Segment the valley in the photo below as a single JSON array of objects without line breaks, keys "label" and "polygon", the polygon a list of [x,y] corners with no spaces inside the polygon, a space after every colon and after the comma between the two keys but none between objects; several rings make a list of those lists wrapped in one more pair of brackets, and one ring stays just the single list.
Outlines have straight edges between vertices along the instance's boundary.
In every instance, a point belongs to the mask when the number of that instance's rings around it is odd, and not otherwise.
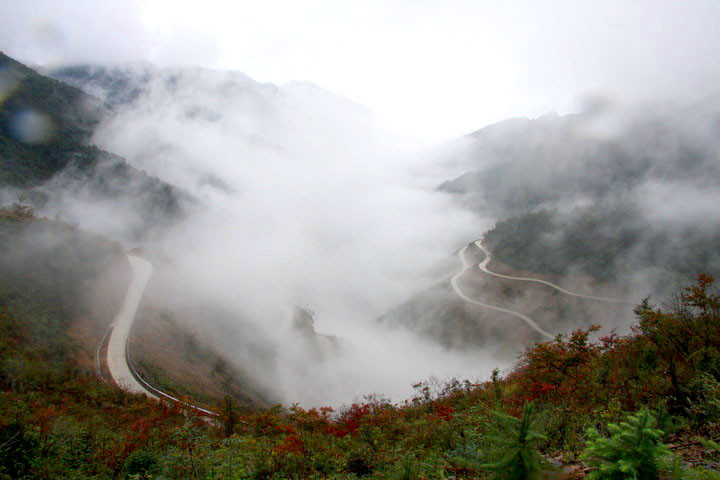
[{"label": "valley", "polygon": [[385,131],[371,109],[309,82],[269,83],[239,72],[187,65],[70,63],[32,68],[0,53],[0,327],[0,478],[480,478],[541,478],[530,472],[508,472],[520,447],[533,471],[558,480],[592,477],[606,465],[592,449],[621,425],[641,423],[651,431],[654,468],[668,478],[715,479],[717,467],[720,377],[718,292],[713,279],[720,274],[720,219],[716,211],[720,181],[720,105],[712,95],[693,103],[626,108],[602,101],[576,113],[504,120],[434,146],[411,145]]}]

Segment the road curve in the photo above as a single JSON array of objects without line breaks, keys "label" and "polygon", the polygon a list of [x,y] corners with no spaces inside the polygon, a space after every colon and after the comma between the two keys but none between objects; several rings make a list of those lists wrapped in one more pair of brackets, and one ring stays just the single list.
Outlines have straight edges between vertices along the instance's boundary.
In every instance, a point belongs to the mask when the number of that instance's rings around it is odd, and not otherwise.
[{"label": "road curve", "polygon": [[[158,401],[164,400],[182,404],[208,416],[217,416],[217,413],[181,400],[152,386],[142,378],[130,361],[128,349],[128,339],[135,316],[145,288],[153,272],[152,264],[143,258],[128,253],[127,257],[134,272],[133,278],[119,312],[110,326],[110,336],[107,349],[107,363],[112,379],[122,389],[129,392],[143,394]],[[101,379],[105,381],[98,363],[98,373]],[[104,336],[98,349],[98,356],[104,340]]]},{"label": "road curve", "polygon": [[451,285],[459,297],[469,302],[486,308],[516,316],[526,322],[529,326],[542,335],[550,339],[554,338],[553,336],[545,331],[540,327],[529,317],[523,314],[514,311],[480,302],[465,295],[460,289],[458,285],[458,280],[472,265],[468,263],[465,257],[465,252],[469,246],[466,246],[458,252],[459,257],[462,263],[462,270],[451,279]]},{"label": "road curve", "polygon": [[509,276],[493,272],[487,269],[487,265],[491,259],[491,254],[482,244],[480,240],[474,242],[476,246],[480,248],[485,255],[485,259],[478,265],[481,270],[489,275],[512,280],[533,282],[543,284],[551,287],[565,294],[581,298],[617,303],[633,304],[633,302],[629,302],[624,300],[614,298],[594,296],[581,294],[569,291],[555,284],[542,280],[533,278]]},{"label": "road curve", "polygon": [[127,361],[126,351],[129,333],[145,288],[153,272],[152,264],[143,258],[128,253],[127,257],[134,272],[133,277],[120,310],[111,325],[112,329],[108,343],[107,352],[107,364],[112,378],[119,387],[128,392],[145,394],[149,397],[160,400],[157,396],[140,384],[133,375]]}]

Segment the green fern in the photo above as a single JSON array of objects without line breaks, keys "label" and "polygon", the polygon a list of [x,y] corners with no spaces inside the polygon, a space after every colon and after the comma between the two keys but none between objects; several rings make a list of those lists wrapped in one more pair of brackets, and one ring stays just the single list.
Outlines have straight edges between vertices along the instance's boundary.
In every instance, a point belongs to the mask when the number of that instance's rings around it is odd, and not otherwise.
[{"label": "green fern", "polygon": [[496,411],[491,412],[494,421],[487,439],[497,445],[497,454],[500,458],[496,462],[484,464],[480,467],[494,473],[496,478],[506,480],[526,480],[534,478],[547,466],[546,462],[536,449],[537,445],[547,440],[545,436],[538,431],[539,418],[534,413],[533,403],[525,403],[523,415],[521,419]]},{"label": "green fern", "polygon": [[629,415],[625,421],[618,424],[608,424],[610,437],[603,437],[594,429],[588,429],[589,442],[581,457],[590,465],[596,468],[588,475],[591,480],[622,480],[626,479],[641,480],[658,480],[659,472],[662,458],[670,454],[666,446],[660,440],[663,434],[662,430],[656,428],[656,420],[646,408],[633,415]]}]

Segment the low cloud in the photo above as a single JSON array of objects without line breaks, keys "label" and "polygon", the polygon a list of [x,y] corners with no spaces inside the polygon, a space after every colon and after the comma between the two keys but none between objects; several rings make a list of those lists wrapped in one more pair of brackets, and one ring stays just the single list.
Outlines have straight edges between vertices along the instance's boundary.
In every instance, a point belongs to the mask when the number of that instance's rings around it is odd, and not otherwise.
[{"label": "low cloud", "polygon": [[[457,247],[477,236],[480,220],[454,203],[449,195],[434,190],[428,178],[445,175],[444,167],[433,166],[425,155],[395,145],[375,127],[372,114],[364,108],[310,84],[262,85],[241,74],[194,69],[156,69],[145,65],[128,70],[142,93],[131,101],[115,105],[114,112],[95,133],[93,143],[125,157],[132,165],[179,187],[196,200],[187,217],[170,228],[160,227],[147,233],[141,245],[166,260],[156,268],[158,277],[172,278],[182,292],[210,305],[222,305],[275,344],[279,384],[267,383],[284,401],[308,404],[351,402],[356,396],[373,392],[394,395],[397,400],[412,393],[411,384],[430,375],[484,377],[495,364],[488,354],[461,354],[432,346],[408,334],[380,329],[376,318],[434,280],[428,271]],[[63,189],[61,176],[53,186],[67,193],[61,202],[48,204],[44,213],[57,215],[122,240],[128,248],[138,246],[136,237],[122,233],[143,208],[132,198],[112,201],[112,211],[87,190]],[[342,347],[332,359],[318,363],[308,351],[296,358],[286,352],[298,352],[286,334],[291,324],[286,307],[293,303],[316,311],[316,331],[338,337]],[[209,337],[242,335],[229,324],[215,324],[210,316],[200,323]],[[184,309],[171,290],[165,289],[162,300],[171,308]],[[419,173],[416,158],[422,158],[425,168]],[[232,356],[232,344],[221,348]]]}]

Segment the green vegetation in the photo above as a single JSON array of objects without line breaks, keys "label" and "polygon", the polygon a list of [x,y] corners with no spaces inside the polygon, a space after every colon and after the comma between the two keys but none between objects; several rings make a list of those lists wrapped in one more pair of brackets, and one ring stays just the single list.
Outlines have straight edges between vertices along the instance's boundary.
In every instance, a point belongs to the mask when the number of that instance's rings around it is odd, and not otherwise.
[{"label": "green vegetation", "polygon": [[[720,138],[713,134],[719,111],[716,98],[707,98],[691,105],[666,109],[642,109],[631,113],[616,111],[614,107],[559,117],[506,120],[467,136],[469,160],[476,159],[475,169],[440,185],[440,189],[459,196],[463,202],[482,216],[501,220],[487,238],[494,256],[499,260],[518,269],[540,273],[560,275],[576,270],[601,280],[624,280],[628,274],[652,278],[660,289],[681,279],[684,284],[700,271],[720,276],[720,224],[716,215],[701,213],[704,198],[713,205],[720,182],[720,163],[716,162]],[[611,135],[593,135],[594,126],[607,120],[607,115],[625,119]]]},{"label": "green vegetation", "polygon": [[497,223],[494,228],[486,233],[485,238],[494,256],[502,262],[519,269],[554,275],[565,275],[574,267],[600,280],[609,280],[640,266],[623,262],[631,250],[639,247],[640,233],[644,226],[637,213],[626,207],[605,208],[598,206],[577,208],[571,215],[560,215],[554,211],[544,210],[518,215]]},{"label": "green vegetation", "polygon": [[[118,245],[67,224],[35,218],[28,206],[18,203],[0,213],[0,479],[118,478],[139,479],[254,479],[357,478],[396,479],[497,478],[501,479],[564,478],[549,466],[551,460],[564,466],[590,466],[589,476],[600,479],[720,479],[717,469],[720,413],[720,300],[710,276],[700,275],[695,284],[681,291],[675,306],[659,310],[646,300],[636,308],[637,321],[631,334],[598,336],[599,327],[591,327],[532,346],[522,353],[514,370],[502,378],[496,369],[489,381],[480,384],[452,381],[436,391],[425,383],[416,384],[417,396],[398,405],[375,395],[343,408],[239,408],[229,396],[218,404],[219,418],[207,419],[191,411],[120,392],[96,378],[88,360],[93,357],[72,329],[84,318],[91,329],[105,330],[88,295],[122,256]],[[471,188],[450,182],[446,189],[470,194],[482,190],[489,204],[507,218],[486,235],[496,258],[518,268],[561,275],[577,268],[601,280],[651,265],[685,273],[719,269],[716,227],[673,230],[689,247],[665,246],[666,233],[645,222],[632,203],[607,200],[646,181],[654,163],[633,149],[608,142],[559,142],[551,148],[538,148],[535,140],[518,138],[496,150],[518,161],[499,165],[465,178]],[[0,104],[0,185],[27,189],[35,202],[43,199],[34,188],[63,173],[67,184],[80,181],[99,199],[137,198],[147,226],[180,214],[183,195],[172,187],[129,166],[125,161],[86,143],[107,107],[81,91],[47,78],[0,53],[0,72],[10,88]],[[698,151],[687,138],[676,157],[655,169],[653,178],[716,179],[716,147]],[[143,370],[155,381],[189,395],[180,384],[149,364]],[[594,204],[561,213],[555,208],[568,198],[586,200],[588,194]],[[106,296],[101,310],[117,311],[121,288]],[[39,135],[28,134],[21,123],[29,118],[45,123]],[[187,354],[202,357],[203,349],[190,335],[184,342]],[[671,439],[677,445],[702,444],[706,449],[699,454],[669,447]],[[229,377],[221,357],[213,357],[216,377]],[[552,128],[538,136],[552,137]]]},{"label": "green vegetation", "polygon": [[500,459],[492,463],[483,465],[483,468],[495,473],[496,478],[511,480],[524,480],[536,478],[543,469],[547,463],[536,450],[536,446],[548,441],[546,437],[536,430],[540,419],[534,414],[533,404],[528,402],[524,407],[523,413],[520,419],[502,412],[492,411],[491,415],[495,423],[487,439],[490,443],[498,445],[498,449],[492,453]]},{"label": "green vegetation", "polygon": [[[78,351],[68,343],[68,331],[74,318],[94,316],[93,306],[89,301],[89,294],[96,285],[100,277],[122,258],[119,245],[64,223],[34,218],[28,207],[17,202],[10,209],[0,209],[0,305],[0,309],[11,311],[18,324],[16,330],[33,348],[45,350],[46,358],[63,360],[71,351]],[[105,297],[103,308],[116,309],[119,305],[120,288],[116,294]],[[129,269],[117,271],[120,283],[129,279]]]},{"label": "green vegetation", "polygon": [[[133,168],[122,158],[104,151],[87,143],[107,109],[99,100],[61,82],[41,75],[10,58],[0,52],[0,73],[9,87],[6,98],[0,98],[0,187],[9,186],[24,189],[30,202],[36,207],[42,207],[53,200],[53,188],[36,188],[52,179],[58,179],[54,189],[71,191],[79,186],[98,200],[111,200],[124,199],[134,202],[139,216],[139,224],[132,226],[137,233],[180,218],[184,211],[184,203],[192,202],[189,195],[172,186]],[[37,139],[23,134],[24,129],[33,130],[33,118],[46,125]]]},{"label": "green vegetation", "polygon": [[659,478],[661,460],[670,453],[666,446],[661,442],[662,430],[655,428],[656,421],[646,408],[634,415],[629,415],[626,420],[618,424],[611,423],[607,426],[610,436],[605,438],[594,427],[588,430],[588,446],[583,454],[583,458],[591,465],[597,468],[589,474],[591,480],[619,480],[627,478],[632,478],[640,480],[655,480]]},{"label": "green vegetation", "polygon": [[[61,82],[40,75],[0,52],[0,69],[10,84],[15,84],[7,99],[0,104],[0,184],[7,184],[24,186],[36,184],[46,180],[72,162],[81,168],[88,168],[94,165],[101,153],[99,149],[85,145],[102,116],[103,106],[99,100]],[[18,132],[23,116],[30,112],[41,116],[47,120],[47,130],[41,141],[28,141]]]},{"label": "green vegetation", "polygon": [[[677,274],[689,277],[702,270],[715,274],[720,274],[720,254],[714,246],[720,242],[720,232],[703,224],[686,228],[677,234],[683,241],[683,245],[668,242],[666,231],[657,231],[632,204],[620,203],[610,203],[577,208],[562,214],[555,210],[541,210],[520,214],[501,221],[485,234],[485,241],[496,259],[517,269],[552,275],[565,275],[576,269],[601,281],[610,281],[648,269],[653,269],[659,281],[667,281],[668,276]],[[692,245],[692,248],[684,248],[684,244]],[[657,276],[661,271],[666,274]]]},{"label": "green vegetation", "polygon": [[[0,292],[0,452],[0,478],[151,478],[162,479],[251,478],[561,478],[559,470],[550,469],[548,459],[562,458],[563,467],[577,465],[585,458],[595,478],[717,478],[717,473],[699,464],[697,457],[675,449],[670,457],[663,445],[671,434],[674,444],[693,444],[695,434],[717,443],[720,395],[720,297],[713,288],[713,278],[700,276],[696,284],[681,291],[675,308],[661,310],[644,301],[636,310],[638,320],[631,335],[597,337],[597,326],[527,348],[513,372],[503,377],[497,373],[482,384],[454,381],[437,389],[426,383],[417,384],[417,396],[399,405],[373,395],[346,408],[239,408],[229,397],[216,404],[221,418],[211,422],[191,412],[120,392],[97,380],[73,355],[79,346],[67,333],[76,316],[90,313],[82,303],[83,278],[91,278],[108,265],[79,258],[93,248],[93,258],[113,258],[117,247],[99,238],[80,233],[58,223],[34,219],[22,204],[0,211],[3,259]],[[715,462],[716,451],[707,449],[703,462]],[[27,242],[28,234],[43,241]]]}]

